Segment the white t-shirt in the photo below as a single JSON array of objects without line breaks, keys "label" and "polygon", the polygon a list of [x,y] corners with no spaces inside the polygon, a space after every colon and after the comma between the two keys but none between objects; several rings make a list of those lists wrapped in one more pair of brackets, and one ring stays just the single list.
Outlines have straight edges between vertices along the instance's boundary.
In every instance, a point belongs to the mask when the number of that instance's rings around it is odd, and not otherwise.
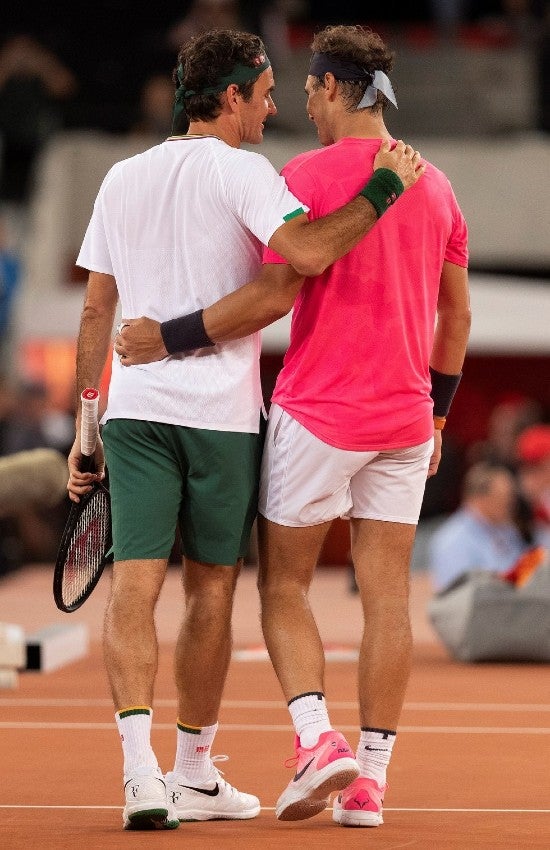
[{"label": "white t-shirt", "polygon": [[[112,167],[100,188],[77,261],[78,266],[115,277],[124,318],[147,316],[163,321],[204,308],[253,279],[261,268],[262,248],[289,215],[304,206],[291,194],[282,178],[263,155],[233,148],[213,137],[171,139]],[[114,354],[107,409],[102,421],[114,418],[133,418],[207,429],[257,433],[263,403],[259,373],[260,333],[200,350],[190,354],[177,354],[151,364],[123,368]]]}]

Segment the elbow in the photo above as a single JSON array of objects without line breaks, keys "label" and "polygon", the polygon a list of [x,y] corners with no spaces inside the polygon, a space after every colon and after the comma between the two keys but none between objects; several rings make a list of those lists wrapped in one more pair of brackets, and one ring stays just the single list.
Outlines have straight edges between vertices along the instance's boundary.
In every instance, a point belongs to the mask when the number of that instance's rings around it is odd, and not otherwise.
[{"label": "elbow", "polygon": [[451,335],[457,334],[469,334],[472,322],[472,313],[469,306],[447,310],[438,310],[438,320],[445,331]]},{"label": "elbow", "polygon": [[313,255],[309,257],[302,255],[292,262],[294,268],[302,277],[314,277],[323,273],[330,264],[330,263],[323,258],[322,257]]},{"label": "elbow", "polygon": [[270,324],[281,319],[291,311],[294,305],[295,297],[294,293],[291,294],[287,293],[283,293],[279,298],[270,305],[269,310],[269,322]]},{"label": "elbow", "polygon": [[323,246],[317,245],[311,249],[307,245],[303,245],[293,258],[288,258],[290,263],[298,274],[304,277],[313,277],[322,274],[331,263],[331,259],[323,249]]},{"label": "elbow", "polygon": [[81,319],[83,321],[96,321],[106,314],[105,309],[101,306],[90,302],[86,302],[83,307]]}]

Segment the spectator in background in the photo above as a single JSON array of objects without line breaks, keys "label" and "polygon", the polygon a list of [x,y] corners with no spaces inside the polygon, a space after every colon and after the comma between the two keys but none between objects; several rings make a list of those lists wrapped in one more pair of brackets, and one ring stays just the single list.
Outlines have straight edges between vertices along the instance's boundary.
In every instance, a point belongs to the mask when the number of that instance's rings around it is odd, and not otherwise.
[{"label": "spectator in background", "polygon": [[291,6],[296,10],[300,10],[302,5],[299,0],[239,0],[238,6],[241,25],[245,29],[260,35],[270,48],[270,55],[275,66],[282,63],[290,56],[290,45],[288,31],[288,21]]},{"label": "spectator in background", "polygon": [[289,13],[289,0],[194,0],[186,16],[170,28],[168,35],[168,41],[172,48],[177,48],[191,37],[214,28],[242,29],[249,32],[258,34],[270,46],[270,56],[275,66],[288,58],[290,50],[287,28],[287,21]]},{"label": "spectator in background", "polygon": [[480,461],[503,465],[515,472],[518,466],[517,447],[518,435],[528,427],[540,421],[542,411],[539,402],[532,398],[518,394],[513,394],[500,399],[492,410],[488,420],[486,440],[472,445],[467,452],[467,465],[470,466]]},{"label": "spectator in background", "polygon": [[41,381],[30,381],[21,383],[15,391],[15,402],[10,416],[4,424],[3,441],[3,454],[7,455],[39,448],[54,448],[67,455],[72,443],[73,433],[73,425],[71,416],[52,409],[47,388]]},{"label": "spectator in background", "polygon": [[506,572],[528,548],[513,520],[516,486],[513,474],[504,466],[480,462],[471,467],[466,474],[463,483],[461,506],[434,533],[429,546],[429,567],[435,592],[443,591],[468,572],[482,570],[500,573]]},{"label": "spectator in background", "polygon": [[20,281],[22,268],[20,259],[17,253],[10,243],[7,221],[4,214],[0,214],[0,369],[4,372],[12,361],[10,348],[11,344],[12,318],[15,298]]},{"label": "spectator in background", "polygon": [[32,173],[35,158],[50,136],[64,126],[63,106],[76,93],[77,83],[71,71],[52,53],[31,36],[18,35],[8,39],[0,51],[0,133],[2,161],[0,167],[0,198],[15,202],[26,202],[31,187]]},{"label": "spectator in background", "polygon": [[[1,489],[2,503],[0,507],[0,573],[17,567],[23,562],[48,562],[55,558],[69,506],[69,499],[59,494],[59,460],[65,461],[72,439],[72,417],[52,410],[45,385],[39,382],[22,383],[18,388],[6,379],[0,383],[0,452],[3,472],[8,475],[10,481],[16,480],[18,475],[28,477],[34,467],[34,482],[21,478],[19,491],[13,494],[11,509],[8,503],[8,485],[5,480]],[[45,491],[49,486],[51,490],[49,496]]]},{"label": "spectator in background", "polygon": [[[533,398],[516,393],[505,396],[495,405],[489,416],[486,439],[470,446],[466,453],[466,466],[469,467],[481,461],[506,467],[517,476],[519,461],[517,454],[517,442],[519,434],[528,427],[540,421],[542,410],[540,403]],[[519,487],[514,505],[514,520],[524,540],[528,543],[533,543],[532,526],[532,510],[528,501]]]},{"label": "spectator in background", "polygon": [[168,33],[168,42],[171,47],[176,50],[191,38],[212,29],[240,29],[240,18],[237,0],[194,0],[186,16],[171,27]]},{"label": "spectator in background", "polygon": [[538,424],[526,429],[519,437],[517,443],[517,453],[520,461],[519,474],[519,483],[521,492],[530,505],[532,513],[532,520],[531,527],[533,544],[543,546],[550,552],[550,424]]}]

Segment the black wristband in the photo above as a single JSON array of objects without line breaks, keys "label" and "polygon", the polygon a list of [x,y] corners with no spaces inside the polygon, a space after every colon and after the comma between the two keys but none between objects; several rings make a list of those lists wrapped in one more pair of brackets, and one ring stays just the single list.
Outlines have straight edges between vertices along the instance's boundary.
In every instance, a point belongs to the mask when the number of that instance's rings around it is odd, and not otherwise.
[{"label": "black wristband", "polygon": [[397,173],[390,169],[384,168],[377,168],[369,181],[359,194],[365,197],[374,207],[377,213],[378,218],[393,204],[404,191],[404,185]]},{"label": "black wristband", "polygon": [[215,345],[206,333],[203,320],[203,310],[201,309],[193,313],[162,322],[159,327],[166,350],[171,354]]},{"label": "black wristband", "polygon": [[429,370],[431,378],[432,386],[430,394],[434,402],[433,411],[433,416],[446,418],[450,409],[453,398],[460,382],[462,376],[462,372],[457,375],[451,375],[442,373],[437,371],[430,366]]}]

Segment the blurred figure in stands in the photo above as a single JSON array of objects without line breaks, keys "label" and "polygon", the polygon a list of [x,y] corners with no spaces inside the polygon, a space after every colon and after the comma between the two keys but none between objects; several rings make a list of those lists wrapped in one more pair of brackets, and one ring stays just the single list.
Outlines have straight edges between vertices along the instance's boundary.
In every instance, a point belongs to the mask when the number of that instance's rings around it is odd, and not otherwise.
[{"label": "blurred figure in stands", "polygon": [[[68,453],[67,434],[71,443],[72,418],[51,409],[46,387],[39,382],[22,384],[14,388],[8,380],[2,382],[0,398],[0,422],[1,426],[0,467],[3,476],[0,485],[0,573],[16,568],[23,563],[52,561],[55,557],[69,508],[69,501],[64,490],[66,483],[66,457]],[[10,487],[13,491],[10,499]]]},{"label": "blurred figure in stands", "polygon": [[287,23],[291,6],[300,8],[300,0],[235,0],[194,0],[185,18],[171,27],[168,34],[168,43],[175,49],[190,38],[208,30],[219,28],[241,29],[259,35],[269,46],[269,54],[275,66],[283,62],[288,58],[290,50],[287,27]]},{"label": "blurred figure in stands", "polygon": [[240,29],[240,18],[237,0],[194,0],[186,16],[171,27],[168,33],[168,43],[173,49],[177,49],[191,38],[211,29]]},{"label": "blurred figure in stands", "polygon": [[[528,427],[540,421],[543,409],[537,400],[520,394],[511,394],[502,398],[495,406],[491,412],[488,423],[486,440],[473,444],[466,452],[466,462],[468,467],[482,461],[507,467],[517,477],[519,462],[517,451],[518,436]],[[532,510],[528,500],[519,487],[514,507],[514,520],[526,542],[533,543],[532,522]]]},{"label": "blurred figure in stands", "polygon": [[13,361],[11,349],[12,339],[12,320],[14,303],[21,277],[22,267],[21,261],[10,237],[7,217],[4,213],[0,213],[0,368],[3,372],[7,372],[9,366]]},{"label": "blurred figure in stands", "polygon": [[504,466],[480,462],[469,469],[464,478],[461,505],[435,532],[429,544],[429,565],[434,591],[440,593],[462,576],[471,571],[486,570],[497,573],[505,573],[528,548],[513,520],[516,495],[516,486],[513,474]]},{"label": "blurred figure in stands", "polygon": [[517,443],[517,453],[520,461],[519,480],[521,491],[531,507],[532,511],[532,534],[533,544],[545,547],[550,553],[550,424],[537,424],[525,430],[519,437]]},{"label": "blurred figure in stands", "polygon": [[535,399],[518,394],[505,396],[497,403],[491,412],[487,428],[487,438],[482,442],[476,443],[467,451],[467,462],[469,466],[480,461],[484,461],[495,464],[502,464],[514,471],[518,468],[517,445],[518,435],[528,427],[540,421],[542,413],[541,405]]},{"label": "blurred figure in stands", "polygon": [[296,14],[304,11],[304,4],[298,0],[239,0],[239,14],[242,27],[251,32],[259,34],[263,40],[269,47],[269,51],[272,62],[276,66],[288,59],[290,52],[290,45],[288,31],[288,20],[292,11]]},{"label": "blurred figure in stands", "polygon": [[73,425],[71,416],[53,409],[49,397],[47,387],[40,381],[21,382],[15,390],[15,403],[11,415],[4,423],[3,440],[3,454],[7,455],[39,448],[53,448],[62,452],[66,456],[72,444],[72,433]]},{"label": "blurred figure in stands", "polygon": [[31,187],[34,162],[37,155],[51,135],[63,127],[64,119],[64,106],[76,92],[77,84],[72,72],[52,53],[31,36],[17,35],[5,41],[0,51],[0,146],[2,160],[0,166],[0,195],[2,199],[18,203],[26,201]]}]

